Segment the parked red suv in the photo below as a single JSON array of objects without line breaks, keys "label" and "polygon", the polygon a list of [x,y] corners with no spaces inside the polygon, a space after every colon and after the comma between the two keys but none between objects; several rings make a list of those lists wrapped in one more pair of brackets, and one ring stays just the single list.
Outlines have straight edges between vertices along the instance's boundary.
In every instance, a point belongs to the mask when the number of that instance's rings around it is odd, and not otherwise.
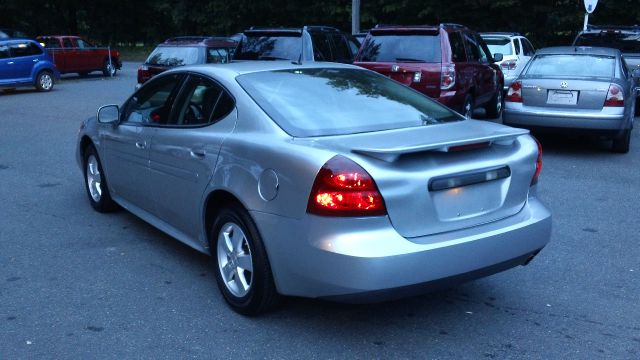
[{"label": "parked red suv", "polygon": [[502,60],[502,54],[491,54],[485,43],[477,33],[461,25],[455,24],[442,24],[437,26],[377,26],[369,31],[356,57],[354,64],[379,72],[416,90],[469,117],[477,106],[484,107],[488,117],[497,118],[502,112],[503,82],[503,74],[495,62]]}]

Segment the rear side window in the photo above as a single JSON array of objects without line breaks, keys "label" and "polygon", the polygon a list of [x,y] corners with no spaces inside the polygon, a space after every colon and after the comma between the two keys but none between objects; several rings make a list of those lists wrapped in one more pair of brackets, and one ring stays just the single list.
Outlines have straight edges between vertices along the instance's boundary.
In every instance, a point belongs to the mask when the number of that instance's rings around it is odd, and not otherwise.
[{"label": "rear side window", "polygon": [[10,52],[12,57],[22,57],[38,55],[42,54],[42,50],[38,46],[31,42],[21,42],[19,43],[14,43],[9,45]]},{"label": "rear side window", "polygon": [[613,78],[615,71],[616,58],[608,56],[586,55],[568,55],[562,54],[560,55],[544,55],[536,56],[529,67],[526,76],[531,77],[539,76],[546,77],[600,77]]},{"label": "rear side window", "polygon": [[459,32],[454,32],[449,34],[449,41],[451,46],[452,56],[452,62],[466,62],[466,55],[464,45],[461,36]]},{"label": "rear side window", "polygon": [[302,39],[301,34],[293,33],[285,36],[266,35],[262,36],[249,35],[244,37],[234,56],[235,60],[297,60],[302,52]]},{"label": "rear side window", "polygon": [[150,54],[146,61],[147,64],[153,65],[176,66],[199,64],[199,60],[200,48],[196,47],[168,46],[159,46]]},{"label": "rear side window", "polygon": [[[186,84],[178,102],[179,106],[175,119],[170,119],[169,125],[187,126],[194,125],[206,125],[217,121],[228,114],[234,107],[233,101],[222,87],[210,80],[198,76],[192,75]],[[228,100],[231,99],[230,105]]]},{"label": "rear side window", "polygon": [[9,49],[7,45],[0,45],[0,59],[6,58],[10,58]]},{"label": "rear side window", "polygon": [[592,33],[582,34],[577,37],[574,43],[575,46],[591,46],[615,48],[624,53],[640,53],[640,33],[631,33],[609,32],[601,32],[599,33]]},{"label": "rear side window", "polygon": [[437,34],[410,34],[404,35],[392,33],[389,34],[379,33],[367,37],[363,45],[358,61],[369,62],[422,62],[426,63],[441,62],[441,57],[440,36]]},{"label": "rear side window", "polygon": [[44,40],[45,48],[60,48],[60,43],[58,39],[56,38],[46,38],[42,40]]},{"label": "rear side window", "polygon": [[230,52],[228,48],[207,48],[207,56],[206,63],[228,63],[231,56]]},{"label": "rear side window", "polygon": [[498,53],[505,55],[513,55],[513,50],[511,41],[509,38],[485,37],[484,40],[488,47],[492,55]]},{"label": "rear side window", "polygon": [[462,36],[464,37],[464,41],[468,56],[469,61],[480,61],[481,57],[481,55],[479,45],[476,40],[471,34],[466,33]]},{"label": "rear side window", "polygon": [[520,39],[515,39],[514,41],[515,51],[516,55],[519,55],[521,52],[521,44]]},{"label": "rear side window", "polygon": [[72,48],[74,47],[70,38],[64,38],[63,41],[63,47],[66,48]]}]

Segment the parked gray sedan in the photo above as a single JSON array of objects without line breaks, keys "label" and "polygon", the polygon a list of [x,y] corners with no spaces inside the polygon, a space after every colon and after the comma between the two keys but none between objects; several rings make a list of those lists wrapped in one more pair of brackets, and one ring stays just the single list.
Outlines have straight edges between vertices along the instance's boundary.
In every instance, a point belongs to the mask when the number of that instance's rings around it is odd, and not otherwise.
[{"label": "parked gray sedan", "polygon": [[156,76],[138,90],[122,106],[108,105],[99,109],[96,116],[83,122],[78,135],[77,159],[85,177],[86,190],[92,206],[102,213],[119,205],[195,249],[212,255],[219,288],[232,308],[243,314],[256,314],[270,309],[282,294],[347,301],[371,301],[399,297],[487,275],[529,262],[549,241],[551,226],[550,212],[537,200],[535,189],[542,164],[539,144],[524,130],[465,118],[415,91],[374,72],[350,65],[279,62],[245,62],[232,64],[183,67]]},{"label": "parked gray sedan", "polygon": [[561,129],[568,133],[579,129],[584,131],[613,139],[613,151],[625,153],[629,151],[630,134],[633,127],[636,92],[634,76],[640,75],[638,72],[631,73],[626,67],[619,51],[615,49],[591,47],[553,47],[539,50],[517,80],[511,85],[505,98],[505,108],[502,123],[515,126],[531,128],[550,128]]}]

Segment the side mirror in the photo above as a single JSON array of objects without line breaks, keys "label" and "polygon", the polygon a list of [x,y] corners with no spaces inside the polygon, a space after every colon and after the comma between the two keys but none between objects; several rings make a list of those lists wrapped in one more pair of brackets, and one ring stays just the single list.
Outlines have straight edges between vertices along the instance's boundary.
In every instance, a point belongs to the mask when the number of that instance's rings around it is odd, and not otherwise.
[{"label": "side mirror", "polygon": [[119,119],[119,105],[104,105],[98,109],[97,116],[98,122],[104,124],[112,124],[114,125],[118,123]]},{"label": "side mirror", "polygon": [[493,54],[494,63],[495,62],[499,62],[503,60],[503,54],[501,53],[497,53]]},{"label": "side mirror", "polygon": [[640,77],[640,68],[635,68],[637,69],[633,69],[632,73],[632,77],[635,79],[639,79]]}]

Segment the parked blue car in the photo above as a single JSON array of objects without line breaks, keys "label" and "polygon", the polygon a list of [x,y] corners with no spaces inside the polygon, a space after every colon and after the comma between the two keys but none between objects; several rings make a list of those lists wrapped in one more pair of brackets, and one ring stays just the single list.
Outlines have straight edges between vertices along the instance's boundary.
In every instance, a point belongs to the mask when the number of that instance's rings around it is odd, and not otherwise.
[{"label": "parked blue car", "polygon": [[53,87],[55,81],[59,78],[60,74],[56,68],[51,57],[46,50],[40,44],[33,40],[27,39],[2,39],[0,42],[0,89],[5,88],[13,88],[25,86],[33,86],[39,91],[50,91]]}]

